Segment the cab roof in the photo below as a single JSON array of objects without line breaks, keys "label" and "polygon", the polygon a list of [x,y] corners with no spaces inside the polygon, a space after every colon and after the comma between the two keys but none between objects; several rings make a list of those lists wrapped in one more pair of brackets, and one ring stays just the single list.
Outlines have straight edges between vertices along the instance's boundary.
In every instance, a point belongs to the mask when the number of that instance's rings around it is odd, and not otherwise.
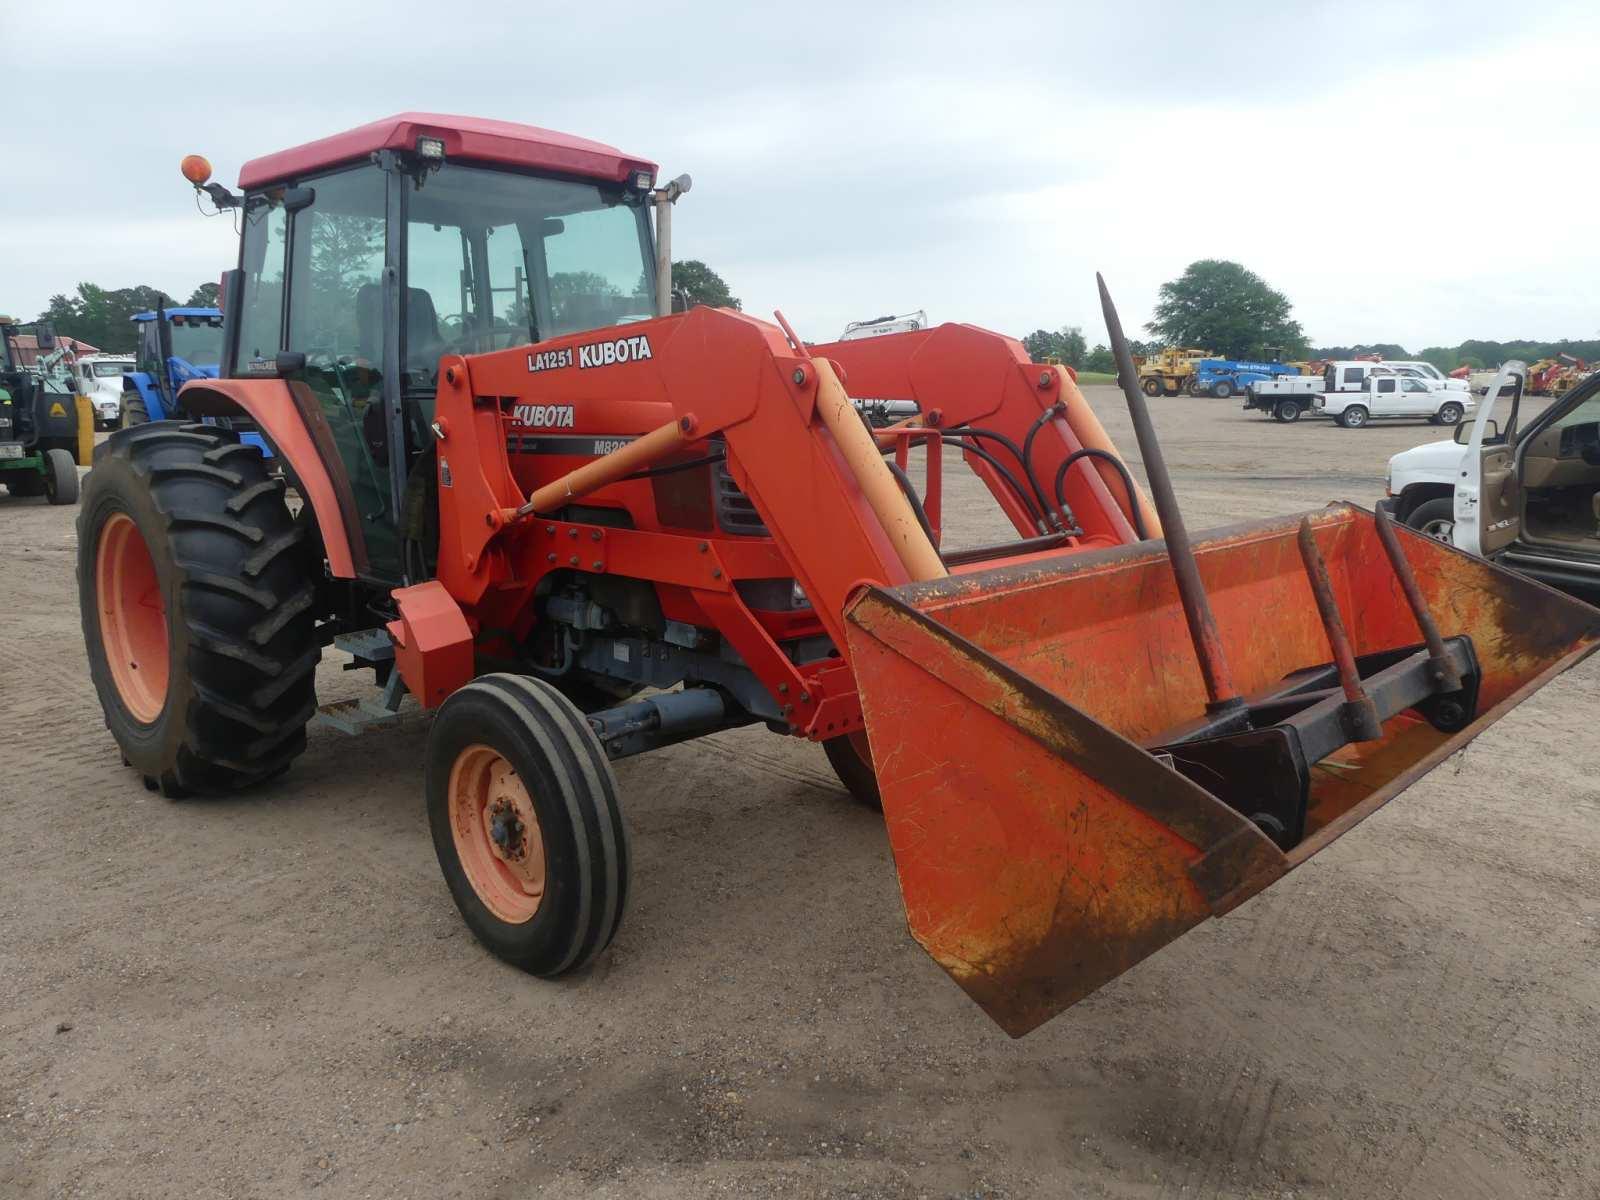
[{"label": "cab roof", "polygon": [[239,188],[249,191],[274,183],[290,182],[322,170],[362,160],[377,150],[414,150],[419,136],[437,137],[443,141],[447,160],[468,160],[523,169],[542,170],[618,183],[639,171],[649,172],[653,183],[657,168],[653,162],[625,155],[609,145],[533,126],[482,118],[407,111],[288,150],[250,160],[240,169]]}]

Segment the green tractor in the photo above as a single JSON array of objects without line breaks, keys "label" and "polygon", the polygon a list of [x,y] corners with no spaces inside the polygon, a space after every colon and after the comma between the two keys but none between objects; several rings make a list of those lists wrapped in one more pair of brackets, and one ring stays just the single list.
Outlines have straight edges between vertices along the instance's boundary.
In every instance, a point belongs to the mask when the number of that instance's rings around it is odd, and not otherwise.
[{"label": "green tractor", "polygon": [[[0,317],[0,436],[0,479],[12,496],[45,496],[51,504],[76,504],[80,493],[77,460],[80,455],[79,406],[69,375],[59,369],[64,357],[49,323],[20,324],[7,317]],[[25,365],[17,337],[28,334],[34,337],[39,357],[35,363]]]}]

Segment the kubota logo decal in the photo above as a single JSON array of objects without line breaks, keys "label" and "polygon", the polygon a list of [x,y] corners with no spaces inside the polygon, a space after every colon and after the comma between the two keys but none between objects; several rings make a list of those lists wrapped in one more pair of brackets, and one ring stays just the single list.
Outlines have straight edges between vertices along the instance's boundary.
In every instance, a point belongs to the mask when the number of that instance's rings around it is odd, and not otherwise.
[{"label": "kubota logo decal", "polygon": [[601,367],[646,360],[653,357],[648,337],[642,334],[613,340],[578,347],[579,368]]},{"label": "kubota logo decal", "polygon": [[512,412],[512,424],[525,427],[540,428],[573,428],[575,424],[575,412],[572,405],[516,405]]}]

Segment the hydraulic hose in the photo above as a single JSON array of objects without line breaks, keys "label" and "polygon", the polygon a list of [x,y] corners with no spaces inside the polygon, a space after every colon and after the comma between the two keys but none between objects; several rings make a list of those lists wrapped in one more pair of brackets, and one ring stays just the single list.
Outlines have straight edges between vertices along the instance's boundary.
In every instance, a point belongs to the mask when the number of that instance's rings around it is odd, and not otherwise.
[{"label": "hydraulic hose", "polygon": [[[989,428],[964,425],[951,428],[948,432],[977,439],[983,438],[1002,444],[1019,464],[1032,489],[1037,512],[1049,522],[1057,517],[1039,481],[1034,474],[1027,457],[1027,452],[1005,434]],[[982,455],[993,463],[992,456]],[[1070,521],[1065,523],[1068,528],[1072,525]]]},{"label": "hydraulic hose", "polygon": [[[965,452],[973,454],[989,464],[1004,481],[1026,510],[1038,533],[1048,533],[1047,523],[1034,499],[1011,471],[996,457],[985,450],[969,437],[970,430],[941,434],[941,440],[958,446]],[[1010,442],[1000,434],[1001,439]]]},{"label": "hydraulic hose", "polygon": [[1134,482],[1125,464],[1117,455],[1099,448],[1087,447],[1078,450],[1067,456],[1059,466],[1054,481],[1054,492],[1058,502],[1065,508],[1063,490],[1066,473],[1079,459],[1094,458],[1111,463],[1119,474],[1126,490],[1128,503],[1128,518],[1140,540],[1146,540],[1148,536],[1138,502]]}]

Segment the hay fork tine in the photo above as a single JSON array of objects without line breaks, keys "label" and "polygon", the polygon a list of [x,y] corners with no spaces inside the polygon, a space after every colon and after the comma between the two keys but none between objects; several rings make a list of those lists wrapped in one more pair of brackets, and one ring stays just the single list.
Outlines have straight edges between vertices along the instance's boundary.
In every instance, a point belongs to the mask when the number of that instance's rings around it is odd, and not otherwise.
[{"label": "hay fork tine", "polygon": [[1422,633],[1436,679],[1443,691],[1460,691],[1462,684],[1460,673],[1448,655],[1436,623],[1426,605],[1408,559],[1393,528],[1392,519],[1383,507],[1376,509],[1376,530],[1402,591]]}]

